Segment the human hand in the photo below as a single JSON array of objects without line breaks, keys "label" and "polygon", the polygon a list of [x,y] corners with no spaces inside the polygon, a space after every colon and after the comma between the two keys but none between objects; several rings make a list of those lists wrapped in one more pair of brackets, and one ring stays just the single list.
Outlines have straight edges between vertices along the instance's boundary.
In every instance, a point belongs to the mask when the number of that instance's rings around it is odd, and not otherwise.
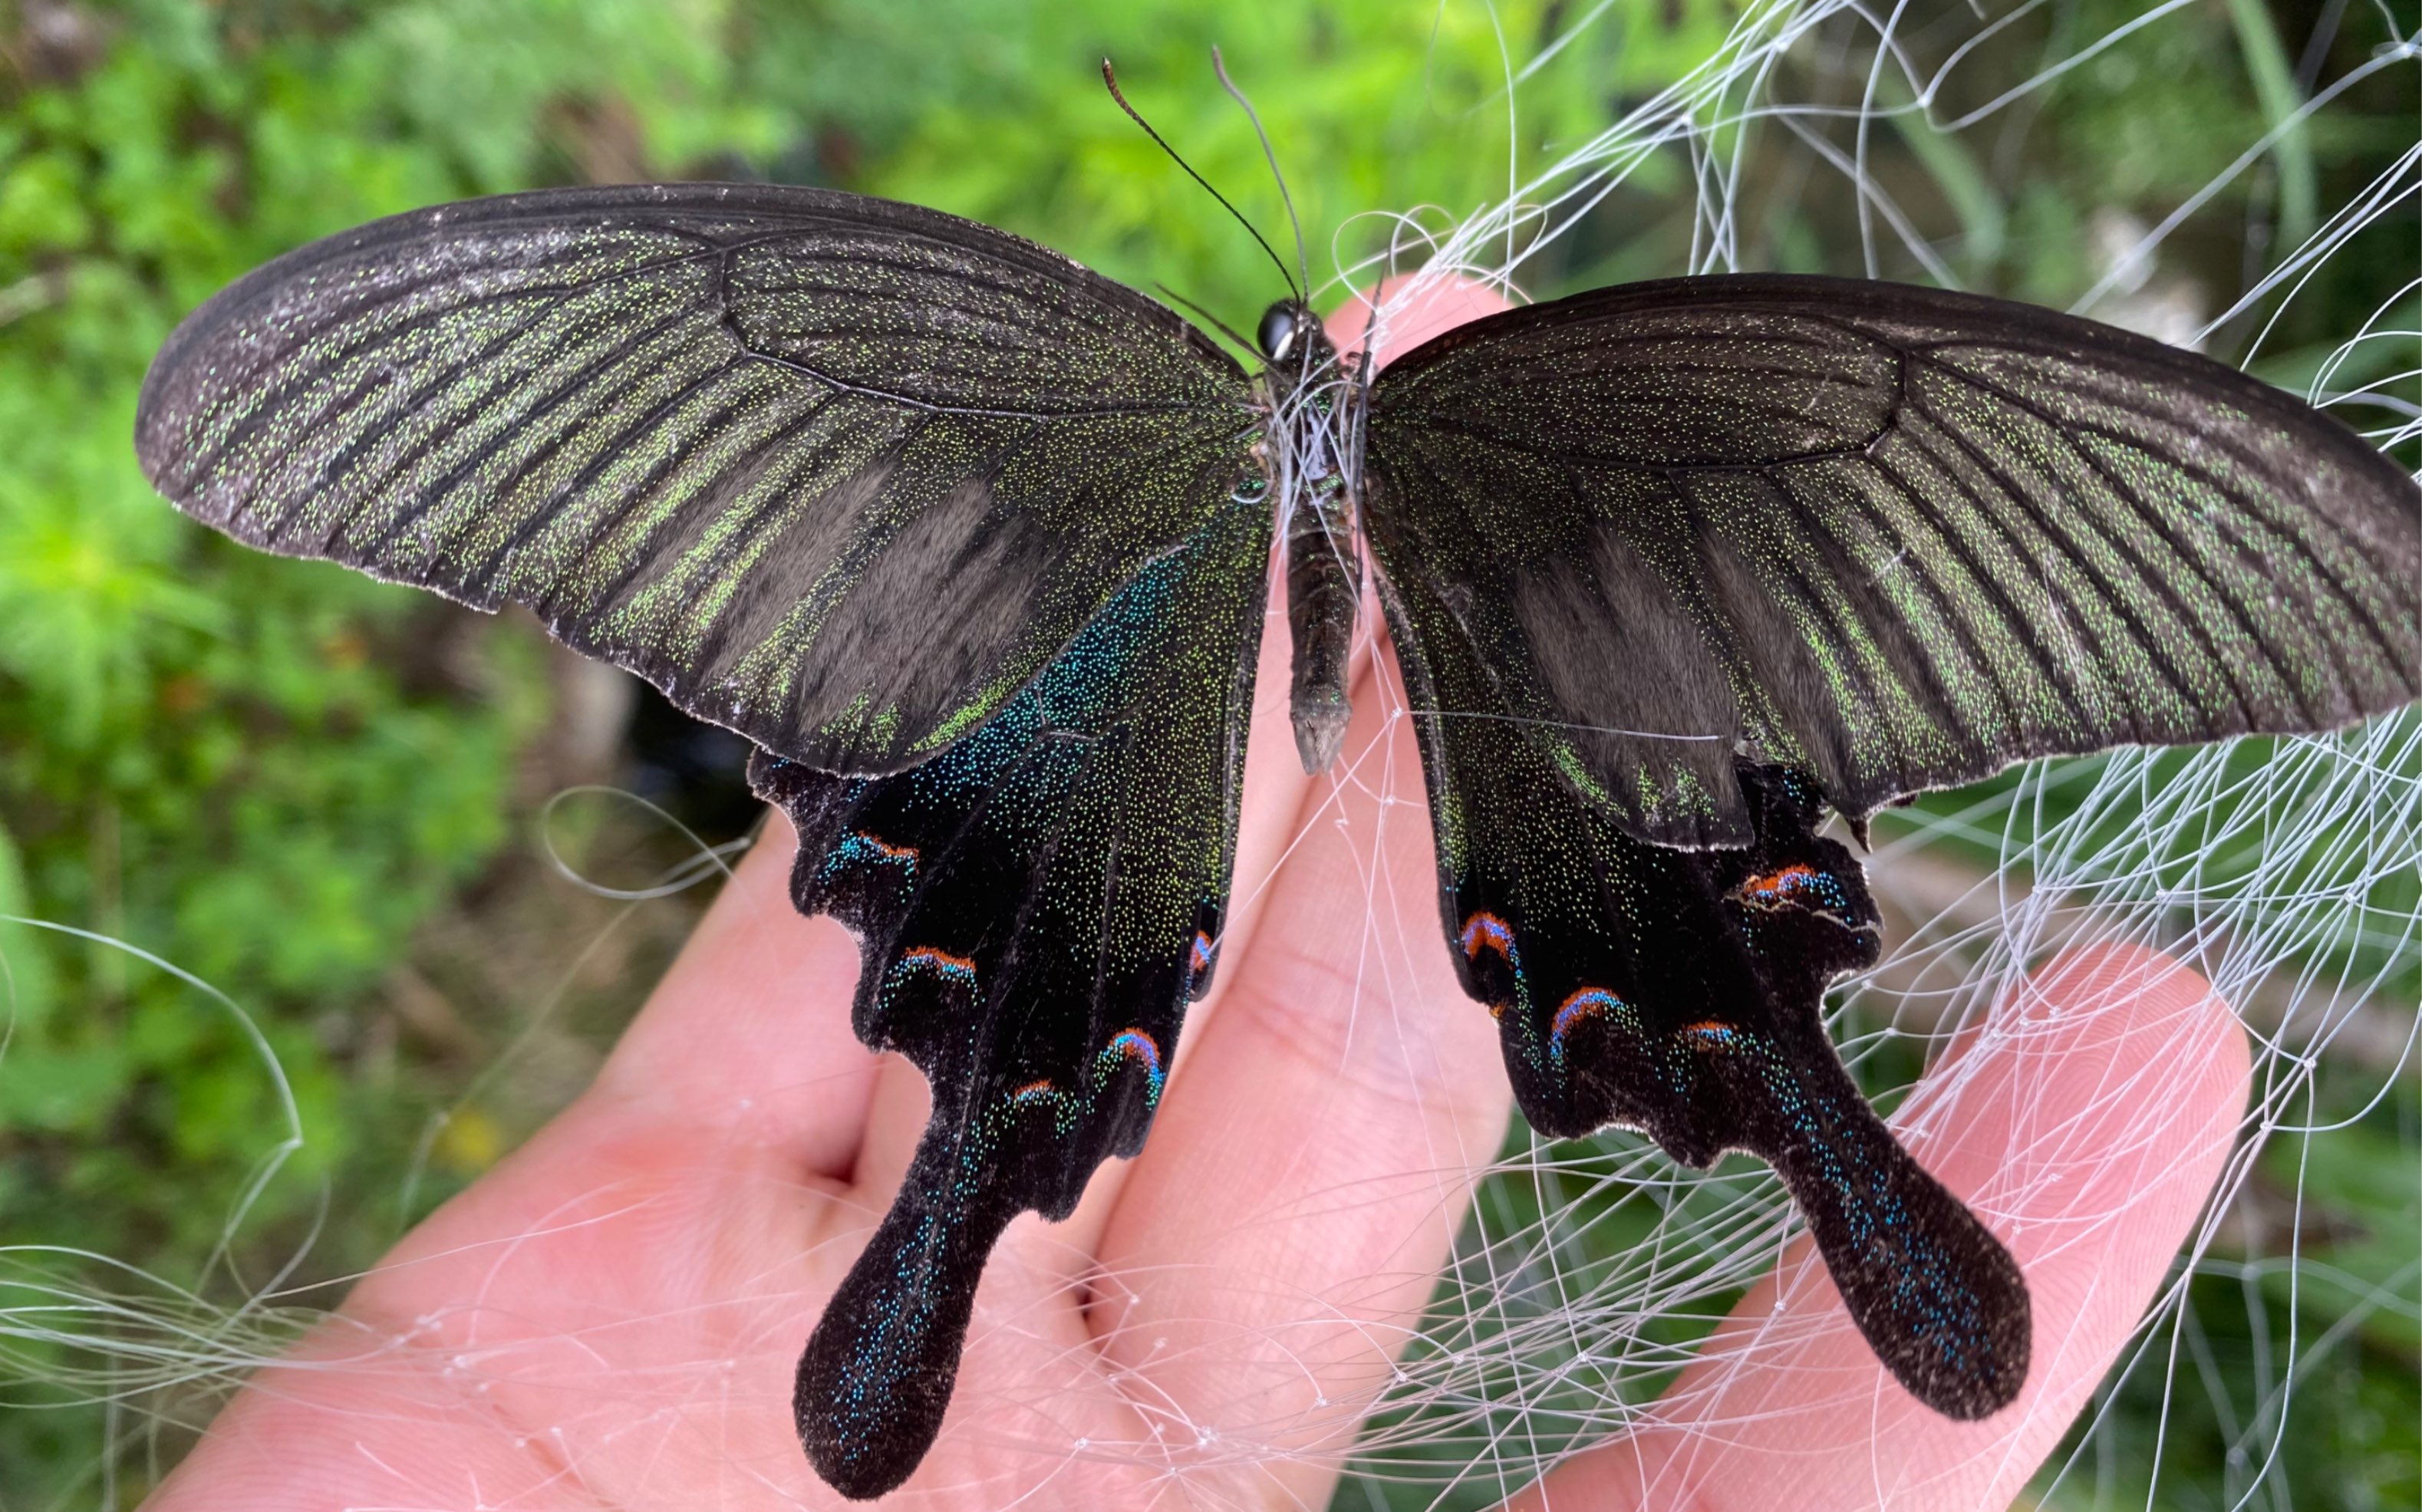
[{"label": "human hand", "polygon": [[[1386,717],[1367,662],[1336,779],[1302,777],[1285,727],[1285,637],[1266,635],[1235,892],[1218,989],[1195,1008],[1145,1153],[1101,1168],[1068,1222],[1014,1221],[986,1269],[952,1411],[933,1453],[894,1502],[933,1508],[1324,1505],[1353,1431],[1436,1286],[1477,1170],[1497,1149],[1510,1102],[1490,1019],[1458,989],[1439,933],[1432,853],[1408,721]],[[790,1507],[842,1504],[812,1477],[792,1434],[789,1388],[799,1347],[894,1192],[929,1105],[916,1070],[859,1047],[847,1026],[858,950],[831,920],[801,920],[786,894],[794,834],[778,812],[587,1095],[407,1237],[300,1349],[261,1370],[149,1504],[155,1509]],[[2006,1504],[2055,1442],[2131,1332],[2223,1164],[2245,1097],[2247,1049],[2233,1018],[2194,976],[2155,955],[2117,951],[2069,957],[2040,974],[1955,1067],[1938,1066],[1906,1108],[1927,1116],[1912,1151],[2010,1244],[2035,1295],[2035,1373],[2015,1405],[1983,1423],[1953,1424],[1909,1399],[1874,1361],[1804,1243],[1744,1302],[1639,1431],[1575,1457],[1521,1505],[1986,1508]],[[1395,327],[1391,351],[1497,305],[1477,289],[1452,286]],[[1351,351],[1360,305],[1331,325]]]}]

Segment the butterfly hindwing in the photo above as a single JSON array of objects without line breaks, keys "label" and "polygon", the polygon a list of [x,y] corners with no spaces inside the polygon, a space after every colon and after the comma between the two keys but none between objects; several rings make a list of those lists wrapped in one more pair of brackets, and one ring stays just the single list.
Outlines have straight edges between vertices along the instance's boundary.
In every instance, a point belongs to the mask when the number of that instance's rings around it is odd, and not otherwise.
[{"label": "butterfly hindwing", "polygon": [[1384,572],[1423,585],[1487,674],[1485,711],[1514,716],[1568,780],[1642,840],[1739,847],[1754,838],[1736,757],[1808,771],[1831,805],[1859,816],[1904,794],[1969,781],[2029,756],[2337,726],[2422,694],[2422,496],[2404,473],[2337,423],[2221,365],[2099,324],[1976,296],[1848,280],[1766,276],[1670,280],[1596,291],[1471,323],[1414,351],[1379,376],[1369,402],[1367,529]]},{"label": "butterfly hindwing", "polygon": [[1749,1150],[1774,1165],[1807,1221],[1851,1315],[1886,1365],[1915,1395],[1954,1417],[1977,1418],[2008,1403],[2024,1380],[2031,1350],[2031,1306],[2018,1268],[2003,1246],[1902,1148],[1857,1092],[1821,1026],[1822,994],[1834,977],[1878,959],[1879,921],[1859,864],[1841,844],[1812,832],[1821,811],[1807,779],[1786,768],[1745,765],[1731,776],[1745,795],[1753,839],[1744,849],[1687,850],[1641,843],[1577,791],[1518,723],[1446,713],[1486,696],[1486,670],[1453,633],[1451,609],[1416,585],[1391,584],[1384,598],[1421,743],[1440,867],[1441,909],[1451,952],[1466,989],[1497,1017],[1508,1074],[1529,1122],[1549,1136],[1578,1136],[1612,1124],[1644,1129],[1675,1158],[1704,1167],[1728,1149]]},{"label": "butterfly hindwing", "polygon": [[1174,553],[1146,566],[1031,685],[981,728],[926,764],[892,776],[846,780],[761,756],[754,772],[760,794],[786,808],[802,835],[793,891],[802,912],[831,912],[861,936],[865,963],[855,1007],[857,1032],[870,1047],[902,1051],[927,1074],[933,1115],[895,1204],[823,1316],[801,1362],[794,1403],[801,1435],[821,1475],[848,1495],[873,1496],[899,1483],[925,1454],[947,1406],[983,1260],[1009,1220],[1027,1208],[1065,1218],[1101,1159],[1140,1150],[1189,1000],[1207,988],[1228,889],[1269,552],[1270,512],[1250,489]]},{"label": "butterfly hindwing", "polygon": [[527,605],[570,645],[639,672],[690,712],[731,727],[780,756],[841,773],[896,771],[948,745],[1004,705],[1144,563],[1191,536],[1227,499],[1251,423],[1247,380],[1232,360],[1164,307],[1019,238],[929,211],[826,190],[698,184],[556,189],[400,215],[303,248],[238,280],[182,323],[152,365],[137,412],[137,450],[149,478],[186,512],[246,543],[291,555],[328,558],[486,607]]}]

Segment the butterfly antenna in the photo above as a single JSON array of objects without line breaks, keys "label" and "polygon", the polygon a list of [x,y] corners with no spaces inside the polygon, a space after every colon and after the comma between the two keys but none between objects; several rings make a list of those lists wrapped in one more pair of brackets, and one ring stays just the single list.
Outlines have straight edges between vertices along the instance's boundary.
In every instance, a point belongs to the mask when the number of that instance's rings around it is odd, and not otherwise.
[{"label": "butterfly antenna", "polygon": [[1102,74],[1109,93],[1121,109],[1174,162],[1209,194],[1248,231],[1269,257],[1289,287],[1291,296],[1299,303],[1305,296],[1279,256],[1258,230],[1214,187],[1186,162],[1128,102],[1118,86],[1110,60],[1106,57],[1102,64]]},{"label": "butterfly antenna", "polygon": [[1155,287],[1171,300],[1187,309],[1249,352],[1254,351],[1254,343],[1195,302],[1179,293],[1165,283],[1156,282]]},{"label": "butterfly antenna", "polygon": [[1304,290],[1310,290],[1308,258],[1299,220],[1289,191],[1276,159],[1273,145],[1249,99],[1232,80],[1226,70],[1220,50],[1216,43],[1210,49],[1216,74],[1225,89],[1245,112],[1259,139],[1282,197],[1293,231]]}]

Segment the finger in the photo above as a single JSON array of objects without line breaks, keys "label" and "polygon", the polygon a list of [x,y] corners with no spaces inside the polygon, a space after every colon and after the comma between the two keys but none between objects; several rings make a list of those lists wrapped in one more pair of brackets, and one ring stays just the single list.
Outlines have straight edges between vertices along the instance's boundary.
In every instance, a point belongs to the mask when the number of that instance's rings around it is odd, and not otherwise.
[{"label": "finger", "polygon": [[2031,1377],[2014,1405],[1979,1423],[1956,1423],[1927,1410],[1892,1382],[1858,1334],[1805,1241],[1720,1327],[1644,1430],[1569,1463],[1515,1504],[1517,1507],[1851,1508],[1881,1505],[1955,1509],[2007,1505],[2052,1449],[2133,1332],[2225,1166],[2246,1102],[2250,1058],[2241,1027],[2199,976],[2165,957],[2135,948],[2109,948],[2067,955],[2025,984],[1965,1054],[1935,1069],[1893,1121],[1918,1158],[2010,1245],[2032,1291],[2035,1328]]},{"label": "finger", "polygon": [[[1250,933],[1230,932],[1224,976],[1195,1032],[1151,1145],[1126,1178],[1099,1245],[1100,1271],[1088,1323],[1113,1369],[1130,1373],[1148,1427],[1234,1435],[1258,1425],[1288,1425],[1262,1449],[1315,1500],[1329,1476],[1316,1458],[1284,1462],[1282,1453],[1349,1433],[1427,1300],[1469,1195],[1470,1173],[1496,1150],[1510,1104],[1489,1026],[1454,982],[1438,927],[1435,862],[1412,732],[1372,617],[1352,696],[1354,716],[1335,775],[1296,788],[1282,814],[1288,845]],[[1436,330],[1503,306],[1492,293],[1444,281],[1401,302],[1394,329]],[[1364,334],[1372,306],[1359,296],[1329,324],[1333,341],[1349,353]],[[1293,770],[1283,729],[1256,732],[1268,764]]]},{"label": "finger", "polygon": [[[1130,1396],[1163,1432],[1213,1433],[1233,1443],[1258,1435],[1269,1458],[1349,1432],[1425,1306],[1462,1215],[1472,1173],[1499,1146],[1510,1101],[1490,1018],[1456,985],[1439,932],[1435,863],[1409,720],[1389,710],[1365,674],[1334,787],[1316,782],[1297,820],[1301,840],[1273,886],[1267,923],[1250,954],[1225,962],[1235,978],[1169,1095],[1101,1239],[1091,1325],[1108,1362],[1131,1376]],[[1273,1469],[1279,1479],[1326,1480],[1315,1458]]]},{"label": "finger", "polygon": [[639,1118],[738,1133],[785,1145],[816,1174],[845,1178],[854,1169],[878,1061],[857,1041],[850,1025],[850,1006],[860,965],[859,946],[845,929],[828,918],[805,919],[792,906],[788,883],[798,839],[788,817],[772,809],[756,842],[608,1060],[588,1099],[621,1104]]}]

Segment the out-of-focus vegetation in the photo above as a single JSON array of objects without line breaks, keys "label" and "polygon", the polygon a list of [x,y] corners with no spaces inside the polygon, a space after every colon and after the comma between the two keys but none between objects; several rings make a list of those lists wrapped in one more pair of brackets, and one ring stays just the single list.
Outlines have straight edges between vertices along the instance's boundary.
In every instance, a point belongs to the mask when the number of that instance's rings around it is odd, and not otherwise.
[{"label": "out-of-focus vegetation", "polygon": [[[135,386],[180,315],[239,273],[313,236],[432,201],[552,182],[732,176],[826,183],[920,201],[1013,228],[1245,326],[1278,290],[1263,254],[1106,101],[1093,71],[1106,52],[1155,125],[1280,244],[1285,223],[1252,132],[1209,75],[1214,41],[1264,113],[1322,275],[1383,247],[1392,225],[1363,213],[1426,204],[1460,215],[1696,66],[1738,18],[1732,0],[1619,0],[1600,13],[1564,4],[1213,3],[688,0],[132,0],[125,4],[0,4],[0,907],[83,933],[0,924],[8,998],[0,1054],[0,1244],[68,1246],[229,1303],[268,1286],[346,1275],[569,1096],[686,923],[684,901],[630,916],[558,880],[536,858],[541,805],[592,777],[637,784],[725,840],[740,823],[731,749],[569,665],[522,621],[488,621],[334,568],[260,558],[191,527],[149,494],[128,449]],[[2373,7],[2225,0],[2162,19],[1972,127],[1754,128],[1729,230],[1741,266],[1927,275],[1825,156],[1855,151],[1951,277],[2061,307],[2104,279],[2114,249],[2197,195],[2300,97],[2388,38]],[[2232,1505],[2259,1473],[2272,1504],[2361,1509],[2417,1503],[2415,1102],[2405,1083],[2347,1130],[2268,1158],[2263,1189],[2293,1193],[2330,1272],[2291,1293],[2255,1236],[2245,1283],[2213,1281],[2198,1371],[2270,1370],[2295,1329],[2309,1397],[2275,1472],[2230,1458],[2241,1425],[2198,1416],[2199,1393],[2131,1384],[2113,1410],[2128,1454],[2170,1422],[2162,1505]],[[2217,313],[2416,137],[2412,67],[2367,81],[2225,187],[2098,309],[2176,333]],[[182,1444],[174,1376],[86,1376],[84,1353],[23,1332],[0,1337],[0,1508],[130,1505]],[[1708,234],[1688,157],[1654,157],[1519,276],[1531,293],[1683,271]],[[2261,370],[2299,386],[2414,274],[2411,200],[2312,279],[2262,342]],[[2035,7],[1953,74],[1930,118],[1952,123],[2131,17],[2123,0]],[[1785,60],[1798,96],[1858,106],[1871,75],[1821,27]],[[1933,65],[1980,26],[1966,5],[1909,10],[1903,42]],[[110,1268],[21,1252],[0,1264],[14,1306],[47,1275],[108,1289]],[[558,830],[596,851],[623,821],[577,805]],[[2352,387],[2413,351],[2381,342],[2330,380]],[[2215,333],[2214,351],[2242,354],[2270,305]],[[1522,83],[1510,129],[1504,77],[1566,38]],[[2418,325],[2410,291],[2385,324]],[[2126,1463],[2101,1484],[2129,1505]]]}]

